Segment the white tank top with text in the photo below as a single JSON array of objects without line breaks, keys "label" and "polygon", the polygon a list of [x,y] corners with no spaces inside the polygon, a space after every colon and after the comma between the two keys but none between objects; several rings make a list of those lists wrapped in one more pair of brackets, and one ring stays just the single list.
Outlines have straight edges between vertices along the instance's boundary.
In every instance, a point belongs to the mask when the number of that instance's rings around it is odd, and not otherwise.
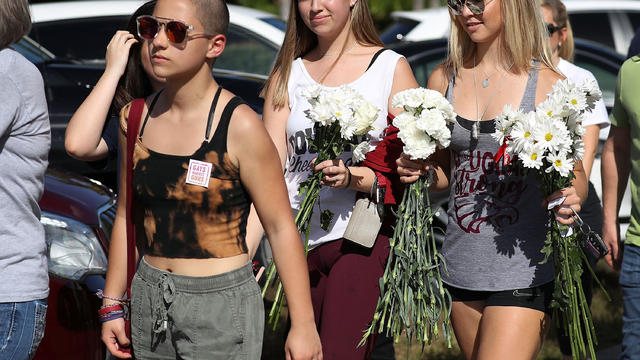
[{"label": "white tank top with text", "polygon": [[[310,172],[310,163],[316,156],[315,152],[310,152],[307,137],[313,137],[313,123],[305,116],[305,111],[310,109],[310,105],[306,99],[301,96],[301,90],[316,83],[307,71],[301,58],[297,58],[293,63],[288,82],[288,96],[290,112],[286,127],[287,143],[287,159],[285,177],[291,204],[295,215],[299,208],[302,198],[298,196],[298,185],[307,178]],[[378,117],[374,124],[376,128],[367,134],[374,147],[383,139],[383,130],[387,126],[388,102],[392,87],[396,64],[402,56],[390,50],[382,51],[375,61],[364,74],[348,85],[357,91],[366,99],[380,109]],[[336,188],[322,187],[319,200],[313,211],[310,230],[309,247],[313,248],[323,243],[342,238],[354,206],[356,191]],[[334,215],[328,232],[320,228],[320,212],[326,209],[330,210]],[[348,167],[352,164],[352,149],[346,149],[340,157]]]}]

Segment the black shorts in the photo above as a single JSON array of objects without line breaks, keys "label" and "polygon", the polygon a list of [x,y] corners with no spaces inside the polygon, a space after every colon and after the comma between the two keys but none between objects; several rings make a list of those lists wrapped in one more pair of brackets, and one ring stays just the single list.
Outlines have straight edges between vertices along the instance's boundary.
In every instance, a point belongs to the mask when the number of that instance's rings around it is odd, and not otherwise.
[{"label": "black shorts", "polygon": [[477,291],[458,288],[449,285],[445,285],[449,291],[453,301],[485,301],[484,306],[511,306],[528,308],[544,312],[550,315],[552,314],[551,301],[552,301],[554,286],[552,281],[548,283],[531,288],[497,291]]}]

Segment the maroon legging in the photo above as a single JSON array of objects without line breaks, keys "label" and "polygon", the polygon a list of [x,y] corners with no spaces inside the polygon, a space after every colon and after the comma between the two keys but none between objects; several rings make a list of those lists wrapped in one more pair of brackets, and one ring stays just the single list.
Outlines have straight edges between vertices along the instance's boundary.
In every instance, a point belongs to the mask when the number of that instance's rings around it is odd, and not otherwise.
[{"label": "maroon legging", "polygon": [[316,322],[322,343],[324,360],[352,360],[369,359],[375,342],[375,336],[370,337],[366,345],[357,347],[373,316],[379,294],[379,280],[383,273],[390,249],[388,236],[379,235],[372,249],[367,249],[343,239],[329,242],[311,250],[308,255],[308,264],[311,286],[311,294]]}]

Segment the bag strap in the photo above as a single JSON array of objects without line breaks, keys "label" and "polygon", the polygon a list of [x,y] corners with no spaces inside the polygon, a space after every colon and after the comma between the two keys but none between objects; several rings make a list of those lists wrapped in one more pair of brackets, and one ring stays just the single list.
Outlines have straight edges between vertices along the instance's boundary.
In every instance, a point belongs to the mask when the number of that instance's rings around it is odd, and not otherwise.
[{"label": "bag strap", "polygon": [[136,249],[135,228],[135,223],[133,220],[132,182],[133,170],[133,156],[135,144],[138,136],[138,132],[142,114],[145,103],[145,98],[138,98],[133,101],[129,111],[129,115],[127,121],[127,157],[126,162],[127,166],[126,181],[126,209],[127,255],[127,298],[131,300],[131,285],[136,266],[135,253]]}]

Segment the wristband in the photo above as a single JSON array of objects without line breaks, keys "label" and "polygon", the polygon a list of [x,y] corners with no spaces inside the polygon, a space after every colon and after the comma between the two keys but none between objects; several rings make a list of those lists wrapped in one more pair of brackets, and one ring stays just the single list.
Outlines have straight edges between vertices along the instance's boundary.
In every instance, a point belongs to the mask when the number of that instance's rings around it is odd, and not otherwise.
[{"label": "wristband", "polygon": [[123,311],[123,307],[119,304],[114,304],[112,305],[105,305],[101,307],[98,311],[98,314],[101,315],[107,314],[114,311]]},{"label": "wristband", "polygon": [[105,295],[102,289],[100,289],[96,292],[96,296],[102,299],[106,299],[118,302],[123,304],[126,302],[126,298],[120,298],[110,297]]},{"label": "wristband", "polygon": [[351,184],[352,176],[351,172],[348,166],[345,166],[346,171],[348,175],[348,179],[349,178],[347,183],[345,187],[345,188],[349,188],[350,184]]}]

